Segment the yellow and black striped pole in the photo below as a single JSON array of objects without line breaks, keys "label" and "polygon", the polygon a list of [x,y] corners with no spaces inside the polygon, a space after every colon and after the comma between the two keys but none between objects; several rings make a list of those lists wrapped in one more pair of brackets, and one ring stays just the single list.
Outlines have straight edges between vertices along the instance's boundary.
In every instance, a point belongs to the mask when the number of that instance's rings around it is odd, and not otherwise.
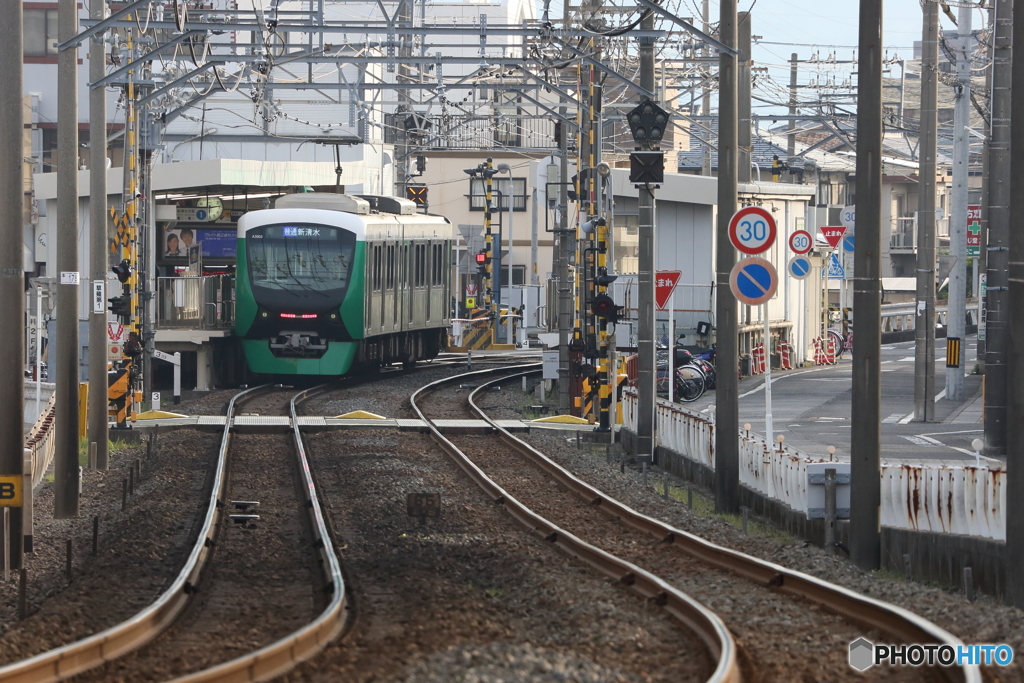
[{"label": "yellow and black striped pole", "polygon": [[483,169],[483,180],[485,196],[484,218],[486,253],[484,282],[485,308],[491,312],[491,344],[497,344],[496,334],[498,317],[497,302],[500,295],[499,291],[495,297],[493,290],[493,268],[494,250],[492,229],[493,167],[492,158],[488,157]]}]

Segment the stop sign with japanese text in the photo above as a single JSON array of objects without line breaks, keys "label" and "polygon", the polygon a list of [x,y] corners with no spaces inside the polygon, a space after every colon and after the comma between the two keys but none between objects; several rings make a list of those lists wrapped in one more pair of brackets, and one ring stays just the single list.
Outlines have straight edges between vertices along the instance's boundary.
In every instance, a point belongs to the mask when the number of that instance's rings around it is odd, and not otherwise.
[{"label": "stop sign with japanese text", "polygon": [[656,271],[656,279],[655,283],[656,287],[656,304],[658,309],[664,310],[681,276],[681,271]]}]

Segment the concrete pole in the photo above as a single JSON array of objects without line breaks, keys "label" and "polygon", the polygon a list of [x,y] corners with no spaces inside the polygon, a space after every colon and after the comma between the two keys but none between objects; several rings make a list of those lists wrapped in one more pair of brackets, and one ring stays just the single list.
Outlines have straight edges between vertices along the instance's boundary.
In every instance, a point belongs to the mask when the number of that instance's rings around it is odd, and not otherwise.
[{"label": "concrete pole", "polygon": [[922,51],[919,156],[918,252],[917,257],[917,314],[915,320],[915,419],[929,423],[934,419],[935,373],[935,231],[935,191],[937,140],[937,66],[939,33],[938,4],[931,2],[923,4]]},{"label": "concrete pole", "polygon": [[[89,320],[89,375],[88,442],[96,444],[95,469],[104,470],[108,467],[107,365],[107,337],[106,333],[107,311],[106,277],[107,267],[107,243],[106,130],[106,88],[91,88],[89,97],[90,171],[90,208],[89,267],[93,288],[102,287],[98,313],[93,302],[95,295],[91,298]],[[101,34],[89,42],[90,82],[96,82],[105,75],[105,52]],[[96,20],[104,19],[105,2],[94,0],[90,5],[90,18]]]},{"label": "concrete pole", "polygon": [[[6,419],[0,421],[0,474],[17,476],[19,482],[23,480],[23,445],[24,383],[23,368],[25,349],[23,331],[13,322],[25,320],[25,308],[22,247],[24,218],[23,157],[23,78],[20,66],[23,58],[22,18],[23,12],[21,0],[5,0],[4,21],[0,23],[0,63],[8,65],[0,75],[0,170],[0,230],[5,236],[2,242],[10,247],[0,251],[0,319],[8,322],[4,353],[0,358],[0,380],[2,384]],[[22,507],[10,508],[8,533],[4,539],[7,545],[10,569],[22,568],[23,538]]]},{"label": "concrete pole", "polygon": [[856,195],[857,199],[857,246],[855,253],[854,307],[857,327],[853,348],[851,432],[857,436],[851,443],[851,491],[850,556],[852,561],[864,570],[879,569],[881,560],[880,513],[880,421],[881,281],[880,276],[882,148],[882,0],[861,0],[859,22]]},{"label": "concrete pole", "polygon": [[[1021,579],[1019,571],[1024,564],[1024,498],[1018,493],[1024,490],[1024,420],[1019,419],[1024,411],[1024,230],[1016,229],[1009,232],[1009,295],[1006,299],[1008,306],[1008,365],[1007,410],[1009,417],[1007,431],[1007,485],[1006,538],[1007,603],[1024,609],[1024,583]],[[1019,198],[1024,197],[1024,126],[1019,125],[1011,128],[1011,197],[1018,197],[1011,206],[1019,212],[1022,203]],[[1014,50],[1012,58],[1012,107],[1019,112],[1024,111],[1024,50]],[[1013,24],[1013,41],[1019,46],[1024,44],[1024,20]],[[1013,0],[1013,13],[1018,17],[1024,16],[1024,0]]]},{"label": "concrete pole", "polygon": [[[559,215],[558,236],[558,245],[559,257],[556,280],[558,289],[559,372],[558,380],[559,414],[569,414],[571,407],[570,356],[569,341],[573,323],[573,282],[570,276],[569,264],[575,249],[575,233],[568,228],[568,151],[567,140],[570,133],[568,123],[562,122],[559,144],[560,165],[558,211]],[[561,107],[560,112],[564,117],[566,107]]]},{"label": "concrete pole", "polygon": [[[970,144],[967,129],[970,123],[971,67],[969,57],[971,34],[971,19],[973,7],[961,6],[958,12],[958,23],[959,45],[956,68],[958,85],[955,89],[954,122],[953,183],[951,196],[950,229],[950,254],[957,257],[949,276],[947,327],[947,338],[964,340],[965,334],[967,258],[966,239],[968,192],[968,172]],[[946,379],[946,399],[958,402],[964,400],[964,343],[958,346],[958,358],[947,358]]]},{"label": "concrete pole", "polygon": [[737,46],[739,50],[737,74],[738,146],[738,183],[751,183],[752,159],[751,111],[751,16],[749,12],[740,12],[737,16]]},{"label": "concrete pole", "polygon": [[[54,514],[57,519],[77,517],[79,511],[79,375],[78,284],[58,284],[55,366],[56,373],[55,480]],[[78,277],[78,154],[78,107],[77,48],[70,48],[61,52],[58,58],[58,124],[57,271],[58,283],[66,277]],[[58,34],[60,43],[69,40],[77,33],[77,3],[73,0],[60,0],[58,10]]]},{"label": "concrete pole", "polygon": [[[716,298],[715,311],[717,358],[715,441],[715,498],[717,511],[734,513],[739,511],[738,371],[738,303],[730,288],[730,275],[736,260],[736,254],[728,235],[728,225],[737,208],[737,168],[738,156],[737,89],[738,57],[722,52],[719,56],[718,174],[716,258]],[[737,46],[737,0],[720,0],[720,41],[731,48]]]},{"label": "concrete pole", "polygon": [[[791,53],[790,84],[789,83],[790,93],[789,114],[791,117],[796,116],[798,110],[797,105],[798,57],[798,53]],[[796,153],[796,121],[791,118],[787,126],[787,130],[790,131],[787,136],[787,152],[788,158],[794,157]]]},{"label": "concrete pole", "polygon": [[[638,389],[637,456],[643,463],[652,462],[655,447],[656,381],[655,318],[656,311],[655,282],[656,255],[655,200],[654,190],[648,186],[638,187],[638,230],[639,236],[638,259]],[[654,39],[641,37],[639,54],[640,62],[640,86],[653,92],[655,88],[654,57]],[[641,29],[650,30],[654,28],[654,19],[652,14],[641,22]]]},{"label": "concrete pole", "polygon": [[538,198],[538,190],[535,186],[532,191],[531,200],[531,257],[530,261],[531,265],[530,284],[535,286],[539,285],[538,260],[538,208],[537,204]]},{"label": "concrete pole", "polygon": [[1007,452],[1007,365],[1009,345],[1008,332],[1008,292],[1011,186],[1011,81],[1013,76],[1012,41],[1014,30],[1012,18],[1013,0],[995,0],[995,22],[991,98],[992,108],[989,150],[987,241],[981,242],[986,255],[987,290],[984,303],[986,308],[985,340],[984,427],[985,454],[1001,455]]}]

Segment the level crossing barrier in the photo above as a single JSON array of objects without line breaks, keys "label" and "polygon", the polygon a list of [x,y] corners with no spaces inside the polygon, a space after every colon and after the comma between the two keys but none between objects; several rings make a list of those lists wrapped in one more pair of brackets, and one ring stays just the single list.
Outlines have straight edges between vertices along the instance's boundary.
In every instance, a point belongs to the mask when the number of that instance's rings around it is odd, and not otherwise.
[{"label": "level crossing barrier", "polygon": [[[881,470],[881,524],[885,527],[937,533],[956,534],[1001,540],[1006,539],[1006,471],[982,465],[914,464],[882,461]],[[835,462],[832,458],[809,454],[786,445],[766,444],[761,436],[741,431],[736,435],[739,440],[740,480],[742,484],[797,511],[809,513],[809,466]],[[708,415],[659,399],[655,411],[657,444],[679,455],[713,470],[715,466],[714,423]],[[638,403],[636,390],[627,387],[621,396],[624,427],[636,433]]]}]

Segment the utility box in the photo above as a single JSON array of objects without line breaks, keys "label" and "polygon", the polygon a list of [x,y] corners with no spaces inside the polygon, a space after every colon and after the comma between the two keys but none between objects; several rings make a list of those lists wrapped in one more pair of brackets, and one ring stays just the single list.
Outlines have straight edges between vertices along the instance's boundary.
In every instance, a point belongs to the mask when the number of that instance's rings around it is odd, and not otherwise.
[{"label": "utility box", "polygon": [[825,519],[825,469],[836,469],[836,514],[838,519],[848,519],[850,515],[850,464],[834,462],[807,463],[807,506],[806,515],[808,519]]}]

